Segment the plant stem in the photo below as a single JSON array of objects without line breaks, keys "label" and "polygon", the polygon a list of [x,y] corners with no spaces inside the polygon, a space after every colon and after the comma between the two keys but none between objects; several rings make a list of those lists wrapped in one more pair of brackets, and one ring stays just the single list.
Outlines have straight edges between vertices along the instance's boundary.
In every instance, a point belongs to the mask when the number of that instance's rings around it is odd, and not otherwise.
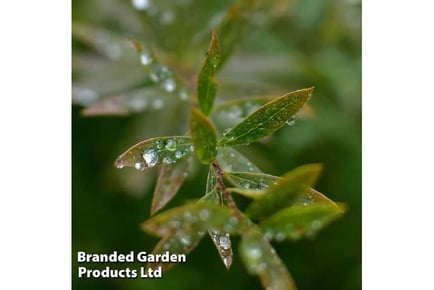
[{"label": "plant stem", "polygon": [[236,205],[232,197],[230,192],[227,190],[225,185],[223,181],[223,173],[224,173],[219,164],[215,161],[213,161],[212,164],[216,173],[216,178],[217,188],[222,192],[223,192],[225,200],[228,206],[235,214],[239,221],[243,221],[244,217],[241,212]]}]

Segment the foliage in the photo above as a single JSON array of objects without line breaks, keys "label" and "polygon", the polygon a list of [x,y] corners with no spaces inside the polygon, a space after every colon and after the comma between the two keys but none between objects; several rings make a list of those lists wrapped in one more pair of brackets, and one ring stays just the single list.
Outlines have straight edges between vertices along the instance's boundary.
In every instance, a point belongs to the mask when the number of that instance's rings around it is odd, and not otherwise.
[{"label": "foliage", "polygon": [[[264,173],[250,160],[240,153],[248,147],[237,147],[256,142],[264,144],[286,124],[292,125],[296,114],[298,119],[308,117],[311,107],[306,104],[313,92],[313,87],[275,96],[275,89],[268,94],[265,77],[259,82],[248,84],[253,92],[262,92],[246,98],[244,92],[238,96],[228,93],[228,80],[216,78],[225,65],[230,65],[229,56],[239,44],[240,39],[253,14],[253,1],[236,1],[233,5],[222,6],[219,20],[194,33],[196,27],[188,27],[193,33],[184,35],[179,43],[171,42],[174,26],[168,23],[162,33],[148,33],[159,29],[150,10],[145,11],[145,21],[149,23],[149,31],[140,37],[147,42],[123,38],[112,31],[79,22],[73,23],[74,39],[91,47],[114,62],[92,62],[92,72],[86,66],[87,59],[77,56],[73,63],[76,72],[73,93],[74,103],[85,107],[82,113],[86,115],[126,115],[143,112],[163,116],[177,116],[176,121],[166,121],[168,135],[163,137],[152,137],[131,147],[115,161],[116,168],[133,167],[141,171],[159,167],[159,174],[153,196],[151,210],[153,217],[142,225],[142,229],[162,239],[154,249],[155,253],[165,250],[182,253],[191,253],[208,232],[226,268],[232,267],[234,236],[241,236],[239,252],[249,273],[257,274],[264,286],[273,289],[294,289],[293,279],[269,242],[274,241],[297,240],[303,237],[309,238],[344,212],[344,206],[335,203],[312,188],[321,169],[317,164],[299,167],[280,177]],[[196,203],[191,203],[154,215],[172,200],[190,176],[197,176],[197,160],[208,165],[208,176],[203,197]],[[212,30],[211,42],[201,68],[194,65],[194,60]],[[239,210],[231,194],[243,205],[249,203],[245,209]],[[300,81],[295,80],[295,84],[311,85],[310,80]],[[243,68],[254,75],[255,71],[246,64]],[[231,68],[224,73],[230,77]],[[258,0],[259,7],[266,5]]]}]

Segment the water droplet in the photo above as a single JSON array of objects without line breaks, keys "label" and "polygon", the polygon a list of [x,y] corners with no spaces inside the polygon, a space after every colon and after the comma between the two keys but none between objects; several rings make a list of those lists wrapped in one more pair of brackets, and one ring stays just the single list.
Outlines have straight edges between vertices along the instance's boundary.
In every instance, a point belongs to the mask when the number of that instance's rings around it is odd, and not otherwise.
[{"label": "water droplet", "polygon": [[147,167],[145,163],[143,162],[136,162],[134,165],[135,168],[140,171],[144,171],[146,168]]},{"label": "water droplet", "polygon": [[183,151],[178,150],[177,152],[176,150],[175,157],[179,159],[183,157],[185,154]]},{"label": "water droplet", "polygon": [[246,182],[243,184],[243,186],[245,189],[249,189],[250,187],[250,183]]},{"label": "water droplet", "polygon": [[158,110],[162,108],[163,108],[164,104],[163,100],[158,98],[156,100],[155,98],[152,102],[152,105],[151,105],[153,109]]},{"label": "water droplet", "polygon": [[169,225],[173,228],[179,228],[181,224],[181,223],[178,217],[177,216],[173,216],[171,220],[169,221]]},{"label": "water droplet", "polygon": [[264,233],[264,237],[269,240],[271,240],[274,236],[274,232],[270,230],[268,230]]},{"label": "water droplet", "polygon": [[174,22],[175,17],[174,13],[170,10],[167,10],[163,12],[160,18],[160,20],[161,24],[166,25],[168,25]]},{"label": "water droplet", "polygon": [[172,158],[168,157],[164,157],[162,162],[165,164],[173,164],[175,162]]},{"label": "water droplet", "polygon": [[132,5],[138,10],[144,10],[148,9],[150,5],[150,1],[148,0],[132,0]]},{"label": "water droplet", "polygon": [[156,151],[152,149],[151,149],[144,152],[143,157],[146,162],[148,167],[152,167],[156,165],[158,161],[158,155]]},{"label": "water droplet", "polygon": [[258,248],[250,248],[247,253],[249,257],[253,259],[257,259],[261,257],[262,253],[260,249]]},{"label": "water droplet", "polygon": [[192,241],[191,236],[190,236],[183,234],[180,237],[181,244],[182,243],[185,245],[190,245],[191,241]]},{"label": "water droplet", "polygon": [[285,233],[282,231],[281,231],[277,233],[275,237],[275,240],[278,242],[282,242],[286,237]]},{"label": "water droplet", "polygon": [[162,83],[163,87],[167,92],[173,92],[176,88],[176,83],[174,79],[170,78],[166,80]]},{"label": "water droplet", "polygon": [[140,56],[140,60],[142,64],[146,66],[147,65],[151,64],[153,60],[153,59],[150,54],[143,52],[142,52]]},{"label": "water droplet", "polygon": [[151,69],[149,77],[150,77],[152,81],[157,82],[168,78],[171,77],[171,73],[167,67],[161,64],[156,64],[152,66]]},{"label": "water droplet", "polygon": [[72,90],[73,97],[76,102],[82,105],[89,105],[97,100],[99,96],[97,92],[93,90],[88,88],[74,87]]},{"label": "water droplet", "polygon": [[230,242],[229,234],[224,234],[226,235],[220,236],[218,241],[220,245],[223,249],[228,250],[231,246],[231,240]]},{"label": "water droplet", "polygon": [[188,100],[189,97],[188,94],[185,89],[181,89],[179,93],[179,98],[184,101]]},{"label": "water droplet", "polygon": [[227,268],[229,269],[231,265],[232,261],[232,256],[224,256],[223,258],[223,262],[226,267]]},{"label": "water droplet", "polygon": [[199,218],[203,221],[209,220],[208,219],[210,216],[210,211],[207,209],[201,209],[199,213]]},{"label": "water droplet", "polygon": [[132,97],[134,98],[130,99],[128,103],[133,110],[140,111],[146,108],[147,104],[147,100],[143,98],[137,97]]},{"label": "water droplet", "polygon": [[293,126],[295,124],[296,120],[295,116],[291,116],[286,122],[287,125],[289,126]]},{"label": "water droplet", "polygon": [[194,145],[190,145],[189,147],[189,151],[192,152],[194,152]]},{"label": "water droplet", "polygon": [[166,142],[165,148],[170,151],[175,151],[177,147],[176,145],[176,141],[172,139],[168,139]]},{"label": "water droplet", "polygon": [[156,141],[156,146],[158,149],[162,149],[163,147],[164,146],[162,141],[161,140],[157,140],[159,141]]},{"label": "water droplet", "polygon": [[[222,135],[225,136],[226,136],[231,129],[232,128],[226,128],[225,130],[224,128]],[[233,154],[232,152],[231,154]]]}]

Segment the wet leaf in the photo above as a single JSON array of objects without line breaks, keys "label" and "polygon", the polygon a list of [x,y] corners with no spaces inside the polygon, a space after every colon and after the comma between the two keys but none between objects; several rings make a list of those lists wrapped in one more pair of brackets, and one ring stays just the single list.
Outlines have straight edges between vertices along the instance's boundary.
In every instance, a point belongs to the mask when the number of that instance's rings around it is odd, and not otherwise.
[{"label": "wet leaf", "polygon": [[276,184],[281,178],[276,176],[265,174],[260,173],[244,172],[225,172],[224,175],[231,183],[241,188],[252,191],[264,191],[271,186]]},{"label": "wet leaf", "polygon": [[287,173],[281,178],[277,184],[273,185],[265,192],[263,196],[253,201],[246,210],[246,214],[253,218],[263,218],[272,214],[278,210],[288,206],[298,198],[300,194],[307,191],[316,181],[322,169],[321,164],[310,164],[301,166]]},{"label": "wet leaf", "polygon": [[218,231],[222,231],[230,233],[238,233],[241,226],[238,220],[228,208],[211,204],[208,202],[198,202],[193,204],[177,207],[156,215],[152,217],[147,221],[142,224],[142,229],[150,234],[163,237],[169,234],[173,234],[179,232],[186,234],[190,234],[194,232],[199,232],[211,230]]},{"label": "wet leaf", "polygon": [[243,155],[239,152],[233,148],[229,147],[220,147],[218,151],[216,159],[223,171],[250,172],[255,172],[259,173],[262,171]]},{"label": "wet leaf", "polygon": [[295,115],[303,105],[310,97],[313,90],[313,88],[304,89],[292,92],[269,102],[265,104],[223,135],[218,145],[233,145],[248,144],[252,142],[257,141],[281,128],[291,116]]},{"label": "wet leaf", "polygon": [[316,203],[326,204],[333,205],[337,206],[335,202],[331,200],[320,192],[312,188],[309,188],[308,190],[299,195],[299,196],[292,205],[293,206],[302,205],[306,205]]},{"label": "wet leaf", "polygon": [[[152,252],[153,255],[159,254],[163,254],[169,251],[169,255],[174,254],[178,255],[183,254],[187,255],[193,251],[197,246],[203,237],[205,232],[195,232],[187,234],[182,232],[177,232],[177,233],[163,237],[155,247]],[[161,266],[163,272],[167,270],[178,263],[152,262],[147,264],[147,268],[156,269]]]},{"label": "wet leaf", "polygon": [[151,208],[151,215],[153,215],[167,204],[176,194],[183,183],[188,174],[189,170],[191,166],[191,157],[187,157],[189,158],[184,158],[179,162],[173,165],[162,165],[154,192],[153,197]]},{"label": "wet leaf", "polygon": [[193,108],[191,112],[190,125],[190,132],[191,136],[195,149],[196,155],[201,162],[205,164],[209,164],[215,159],[217,152],[217,134],[214,125],[210,122],[208,118],[197,109]]},{"label": "wet leaf", "polygon": [[199,107],[204,114],[208,115],[212,108],[216,96],[217,90],[217,85],[214,79],[214,75],[219,64],[221,55],[221,51],[220,42],[218,36],[213,29],[211,42],[209,47],[205,61],[200,71],[198,76],[197,89],[197,95],[198,99]]},{"label": "wet leaf", "polygon": [[127,43],[126,40],[119,36],[118,36],[107,30],[95,27],[91,25],[78,22],[72,22],[72,33],[75,38],[92,47],[101,54],[112,60],[128,59],[132,59],[135,57],[135,53]]},{"label": "wet leaf", "polygon": [[317,203],[311,203],[313,204],[292,206],[284,209],[264,220],[260,223],[260,227],[268,239],[273,239],[277,241],[290,240],[296,240],[306,236],[312,236],[334,220],[341,216],[345,212],[344,207],[335,204]]},{"label": "wet leaf", "polygon": [[138,170],[142,171],[148,168],[163,164],[172,164],[177,162],[193,151],[194,149],[191,138],[187,136],[173,136],[171,137],[158,137],[145,140],[133,146],[117,158],[114,164],[117,168],[129,167],[133,167]]},{"label": "wet leaf", "polygon": [[206,193],[209,193],[215,189],[217,182],[217,175],[213,166],[214,165],[210,165],[207,177],[206,189]]},{"label": "wet leaf", "polygon": [[295,284],[290,274],[283,263],[280,259],[271,245],[257,229],[253,228],[242,236],[240,247],[240,251],[241,257],[249,273],[258,275],[262,284],[264,289],[277,290],[296,290]]},{"label": "wet leaf", "polygon": [[219,34],[221,38],[222,44],[222,52],[221,61],[219,65],[219,69],[224,64],[239,43],[244,30],[250,19],[254,8],[255,0],[237,0],[230,8],[227,12],[223,20],[218,29]]}]

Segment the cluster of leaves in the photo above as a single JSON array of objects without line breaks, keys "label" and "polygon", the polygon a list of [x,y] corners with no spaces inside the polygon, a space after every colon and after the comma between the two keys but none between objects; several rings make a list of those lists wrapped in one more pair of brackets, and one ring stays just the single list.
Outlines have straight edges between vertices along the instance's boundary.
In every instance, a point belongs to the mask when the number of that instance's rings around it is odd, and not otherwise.
[{"label": "cluster of leaves", "polygon": [[[156,166],[161,166],[160,172],[154,194],[151,210],[152,218],[142,224],[142,228],[148,233],[162,238],[152,253],[161,253],[167,251],[188,254],[195,248],[207,231],[215,245],[225,267],[229,269],[233,260],[233,252],[231,242],[231,235],[241,235],[240,255],[249,273],[258,275],[265,289],[295,289],[295,285],[291,276],[271,245],[270,241],[296,240],[313,235],[329,223],[343,214],[344,207],[335,203],[313,188],[322,168],[321,164],[311,164],[302,166],[290,171],[281,177],[265,174],[234,148],[240,145],[248,145],[274,133],[294,117],[311,97],[313,87],[295,91],[276,98],[266,98],[243,99],[230,103],[214,106],[217,90],[217,84],[214,78],[220,67],[224,56],[218,34],[213,31],[210,45],[203,65],[198,75],[196,96],[197,106],[191,106],[189,123],[189,136],[167,136],[148,139],[133,146],[117,158],[114,165],[119,168],[130,167],[142,170]],[[153,215],[165,206],[176,194],[188,174],[189,164],[195,158],[209,167],[206,189],[202,198],[196,202],[174,208],[159,214]],[[220,133],[210,117],[214,114],[237,107],[243,117],[240,122]],[[244,212],[239,209],[232,198],[232,194],[239,194],[252,200]],[[161,266],[166,270],[171,264],[151,264],[147,267]]]},{"label": "cluster of leaves", "polygon": [[[152,218],[142,225],[144,231],[162,238],[153,251],[159,253],[166,251],[189,254],[208,232],[225,266],[228,270],[233,260],[232,235],[241,235],[240,255],[248,271],[259,276],[266,289],[296,289],[291,276],[271,245],[271,241],[296,240],[313,235],[344,212],[344,208],[312,188],[322,168],[319,164],[305,165],[290,171],[281,177],[265,174],[234,147],[258,141],[270,135],[286,124],[292,124],[295,114],[301,114],[314,89],[309,88],[291,92],[277,98],[269,96],[246,98],[216,104],[217,84],[214,78],[235,48],[252,14],[255,0],[236,0],[222,17],[217,32],[213,31],[211,42],[203,65],[195,82],[189,77],[182,77],[190,72],[172,58],[155,54],[147,39],[146,43],[124,39],[106,30],[81,23],[73,23],[73,33],[75,38],[91,47],[115,63],[117,74],[123,70],[122,77],[113,78],[111,65],[86,58],[76,58],[73,64],[84,81],[76,82],[73,88],[73,102],[84,106],[84,115],[128,114],[149,110],[157,110],[170,103],[185,108],[189,116],[189,133],[184,136],[171,136],[151,138],[132,146],[115,161],[116,168],[133,167],[140,171],[159,166],[160,171],[152,202],[151,211]],[[197,202],[178,207],[156,215],[176,194],[191,171],[191,165],[196,159],[209,166],[207,182],[203,197]],[[241,211],[232,199],[232,194],[238,194],[252,200],[246,209]],[[170,39],[161,30],[160,36],[168,41],[161,44],[166,48],[170,46]],[[151,29],[158,30],[159,25],[149,16]],[[150,263],[149,267],[161,266],[167,269],[171,264],[154,265]]]}]

